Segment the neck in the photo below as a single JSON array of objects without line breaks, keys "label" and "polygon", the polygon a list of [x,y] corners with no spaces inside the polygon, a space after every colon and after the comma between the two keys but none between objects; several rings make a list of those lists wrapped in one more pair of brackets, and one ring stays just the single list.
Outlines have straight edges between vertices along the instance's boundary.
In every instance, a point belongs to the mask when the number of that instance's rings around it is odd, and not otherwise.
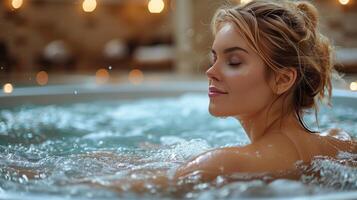
[{"label": "neck", "polygon": [[298,131],[306,131],[300,123],[295,113],[291,112],[287,114],[282,117],[281,112],[282,112],[280,104],[276,102],[277,107],[273,107],[269,110],[266,108],[254,114],[250,115],[244,115],[236,116],[235,118],[240,121],[240,122],[251,142],[253,143],[262,138],[262,137],[271,133],[284,133]]}]

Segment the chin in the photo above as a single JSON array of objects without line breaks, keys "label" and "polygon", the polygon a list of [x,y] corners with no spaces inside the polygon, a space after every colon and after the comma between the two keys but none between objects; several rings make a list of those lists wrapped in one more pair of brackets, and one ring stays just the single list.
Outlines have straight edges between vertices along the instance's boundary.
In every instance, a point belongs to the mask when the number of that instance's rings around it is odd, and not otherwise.
[{"label": "chin", "polygon": [[208,109],[209,112],[212,116],[217,117],[228,117],[229,115],[227,113],[220,109],[216,108],[215,107],[210,105]]},{"label": "chin", "polygon": [[243,110],[236,107],[234,108],[237,108],[233,110],[232,107],[228,106],[223,107],[221,106],[217,106],[217,104],[210,103],[208,108],[209,114],[215,117],[225,118],[230,117],[234,117],[239,115],[243,113],[244,113]]}]

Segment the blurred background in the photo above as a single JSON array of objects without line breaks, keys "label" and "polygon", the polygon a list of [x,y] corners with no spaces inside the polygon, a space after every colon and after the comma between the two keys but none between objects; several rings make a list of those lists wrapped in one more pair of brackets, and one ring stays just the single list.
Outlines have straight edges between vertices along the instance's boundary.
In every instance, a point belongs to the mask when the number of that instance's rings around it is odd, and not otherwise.
[{"label": "blurred background", "polygon": [[[127,82],[135,84],[143,84],[146,80],[157,81],[166,79],[173,80],[202,80],[206,79],[204,72],[208,69],[208,54],[213,40],[210,28],[210,21],[216,9],[224,4],[231,3],[235,4],[248,2],[245,0],[116,0],[1,0],[0,7],[0,82],[3,93],[11,93],[16,87],[41,86],[56,84],[79,84],[86,83],[103,84]],[[336,85],[351,90],[357,91],[357,28],[356,24],[357,14],[357,0],[314,0],[314,4],[318,7],[321,15],[320,24],[321,31],[330,38],[336,47],[336,68],[345,75],[346,84]]]}]

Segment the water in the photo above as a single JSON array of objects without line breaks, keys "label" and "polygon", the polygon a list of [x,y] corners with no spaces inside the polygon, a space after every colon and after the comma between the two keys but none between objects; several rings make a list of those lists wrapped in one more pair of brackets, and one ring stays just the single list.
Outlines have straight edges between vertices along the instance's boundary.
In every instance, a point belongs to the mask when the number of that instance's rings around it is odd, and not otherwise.
[{"label": "water", "polygon": [[[26,105],[10,109],[1,109],[0,114],[0,197],[15,199],[87,199],[150,198],[154,199],[161,198],[170,199],[177,198],[177,194],[161,191],[153,185],[146,184],[147,191],[143,196],[132,192],[115,192],[109,187],[99,187],[98,185],[112,185],[115,181],[129,179],[145,179],[145,176],[152,176],[157,172],[172,174],[179,165],[198,154],[213,148],[248,144],[248,140],[238,122],[234,118],[221,119],[210,116],[208,112],[208,97],[200,94],[187,94],[180,97],[114,102],[98,102],[63,105],[36,106]],[[252,197],[281,197],[285,198],[306,195],[315,196],[323,194],[357,191],[357,155],[341,153],[338,160],[315,159],[312,166],[306,172],[319,172],[320,178],[312,176],[307,173],[298,181],[280,179],[269,183],[260,180],[248,181],[238,181],[227,184],[223,176],[216,179],[216,188],[204,183],[194,185],[194,190],[179,194],[184,199],[232,199]],[[356,138],[357,122],[356,109],[336,105],[332,111],[323,107],[320,114],[320,130],[337,127],[342,127]],[[312,116],[307,116],[308,124],[313,127]]]}]

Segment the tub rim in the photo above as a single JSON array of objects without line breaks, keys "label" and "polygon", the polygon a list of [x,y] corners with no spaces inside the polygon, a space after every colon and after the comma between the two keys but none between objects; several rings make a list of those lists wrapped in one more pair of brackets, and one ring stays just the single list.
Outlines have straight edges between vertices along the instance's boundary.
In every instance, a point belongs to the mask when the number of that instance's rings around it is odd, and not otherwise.
[{"label": "tub rim", "polygon": [[[208,83],[205,81],[157,81],[155,82],[144,82],[140,85],[135,85],[127,83],[102,85],[91,84],[71,85],[50,85],[46,86],[24,87],[15,88],[11,94],[7,94],[3,92],[0,93],[0,109],[2,108],[15,107],[19,105],[26,104],[42,105],[70,103],[106,100],[123,100],[145,98],[175,97],[187,93],[208,93]],[[357,108],[357,93],[349,90],[339,89],[334,88],[332,91],[332,101],[333,105],[341,104]]]}]

